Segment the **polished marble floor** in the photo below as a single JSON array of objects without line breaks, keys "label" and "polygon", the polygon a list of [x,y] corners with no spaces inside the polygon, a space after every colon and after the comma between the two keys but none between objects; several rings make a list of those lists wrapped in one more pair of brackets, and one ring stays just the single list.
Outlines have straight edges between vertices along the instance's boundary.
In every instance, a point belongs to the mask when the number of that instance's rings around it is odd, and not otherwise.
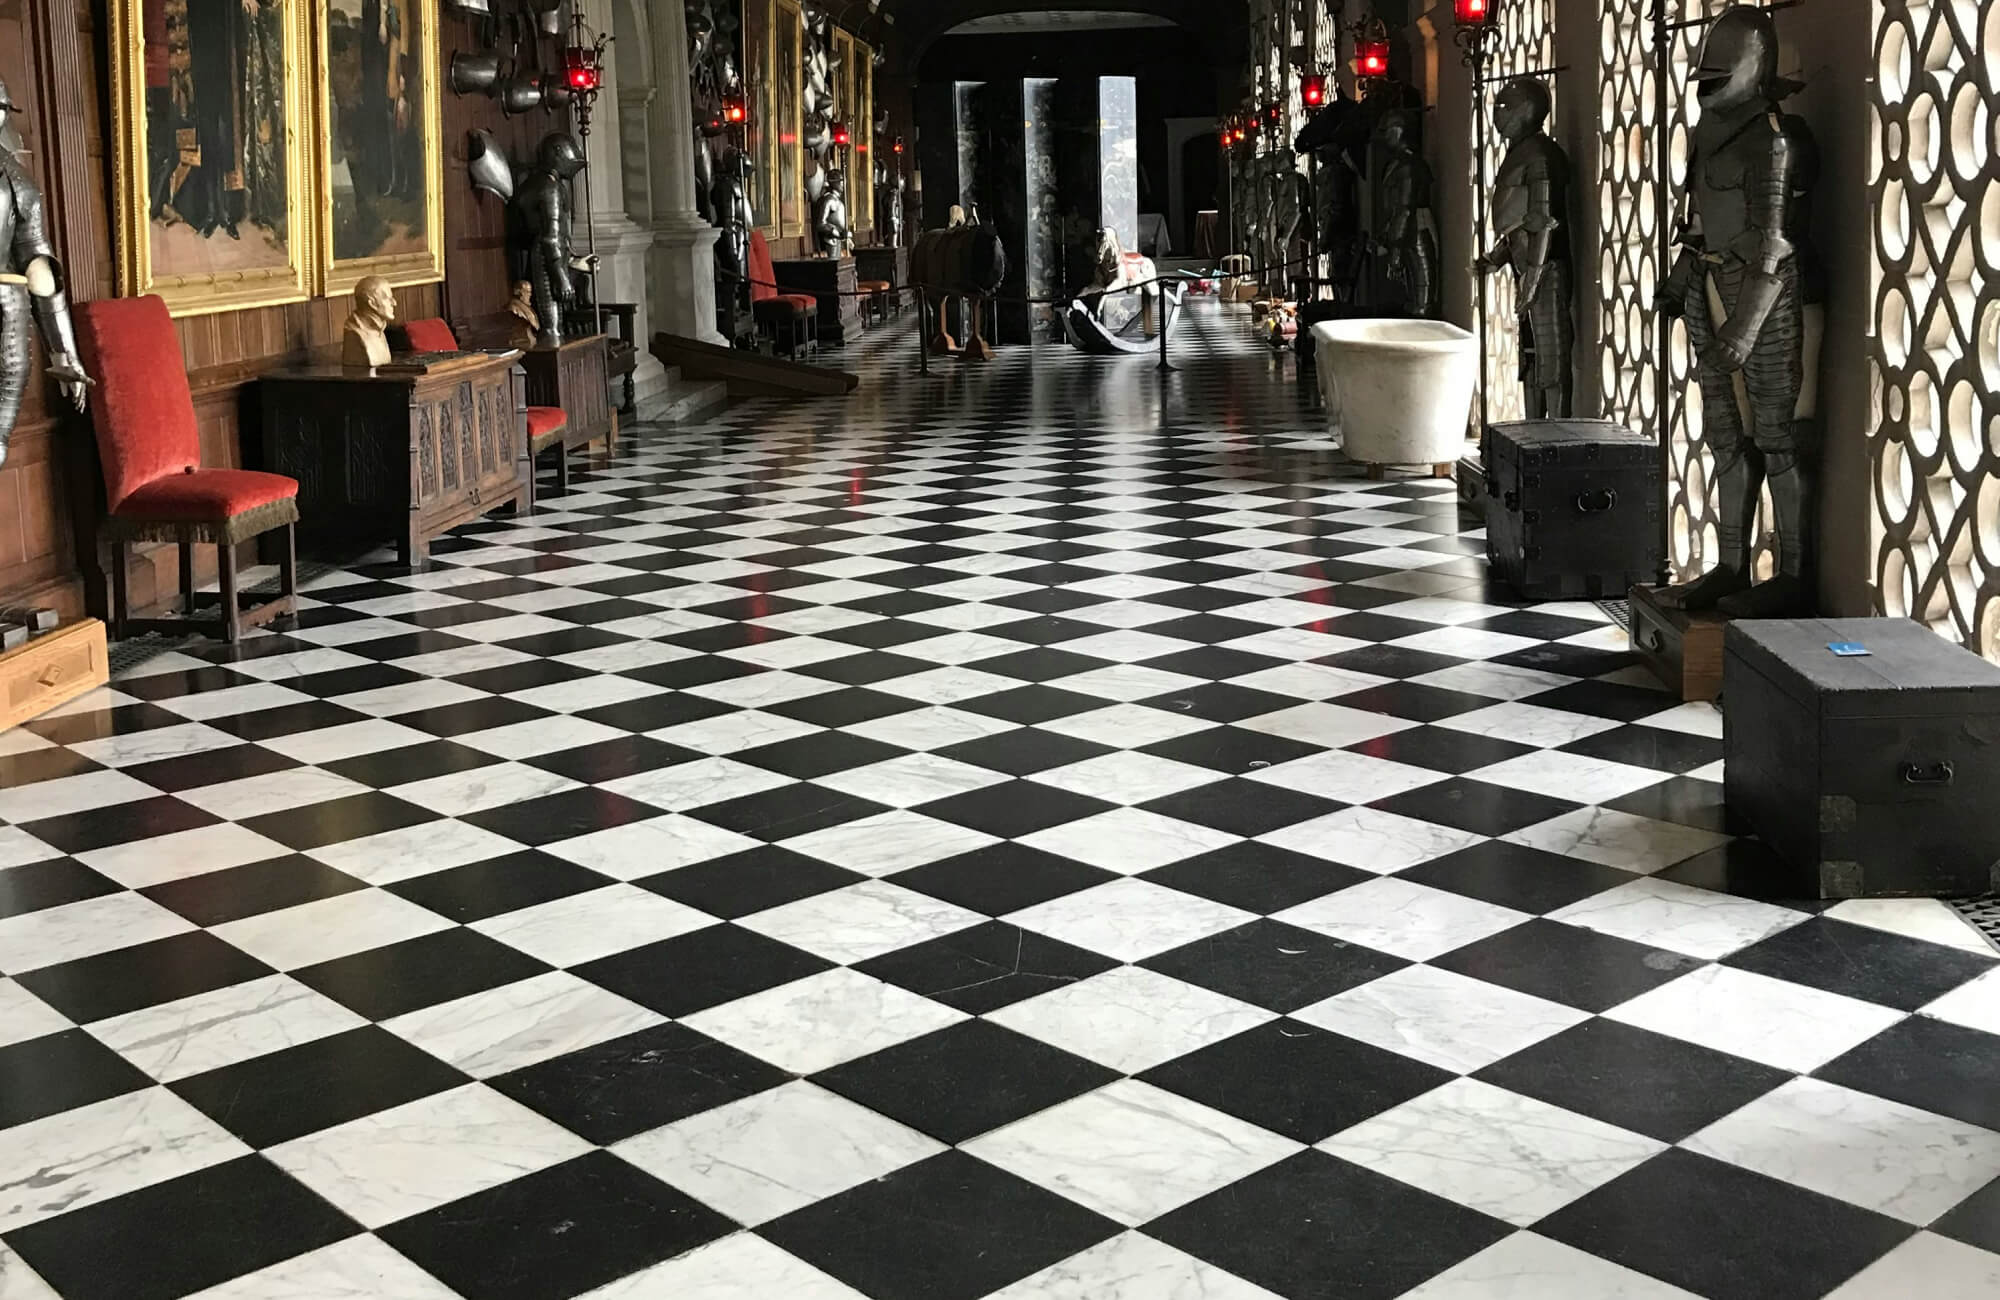
[{"label": "polished marble floor", "polygon": [[907,348],[865,356],[870,386],[849,401],[743,404],[709,425],[640,433],[533,517],[464,529],[420,575],[362,561],[319,576],[295,632],[155,655],[99,694],[0,738],[0,1297],[659,1297],[663,1300],[1247,1300],[1252,1297],[1455,1300],[1963,1300],[2000,1291],[2000,961],[1937,904],[1788,902],[1772,865],[1722,815],[1718,715],[1674,703],[1633,667],[1606,615],[1588,603],[1523,608],[1486,582],[1480,536],[1442,481],[1367,482],[1335,453],[1297,387],[1237,322],[1197,314],[1179,341],[1181,374],[1045,348],[918,380]]}]

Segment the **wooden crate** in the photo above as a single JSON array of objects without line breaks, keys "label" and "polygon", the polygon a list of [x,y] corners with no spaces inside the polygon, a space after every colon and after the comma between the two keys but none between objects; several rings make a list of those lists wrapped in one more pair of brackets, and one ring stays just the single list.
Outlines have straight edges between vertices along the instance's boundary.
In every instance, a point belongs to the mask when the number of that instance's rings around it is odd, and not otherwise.
[{"label": "wooden crate", "polygon": [[17,725],[107,683],[109,672],[105,627],[98,619],[84,619],[43,635],[0,655],[0,731]]},{"label": "wooden crate", "polygon": [[1634,653],[1667,687],[1680,693],[1684,701],[1713,702],[1721,694],[1723,670],[1723,637],[1726,620],[1714,612],[1691,613],[1658,605],[1653,586],[1634,586],[1629,593],[1630,620],[1629,637]]}]

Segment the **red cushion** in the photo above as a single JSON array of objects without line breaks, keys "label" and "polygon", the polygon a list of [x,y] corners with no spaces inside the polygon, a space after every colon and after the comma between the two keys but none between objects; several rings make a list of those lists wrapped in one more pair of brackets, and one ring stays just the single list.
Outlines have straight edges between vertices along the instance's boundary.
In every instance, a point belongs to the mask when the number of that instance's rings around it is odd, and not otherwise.
[{"label": "red cushion", "polygon": [[110,510],[114,512],[139,488],[165,475],[176,475],[200,463],[199,436],[180,341],[164,301],[154,294],[136,298],[103,299],[76,304],[75,313],[80,359],[97,382],[89,397]]},{"label": "red cushion", "polygon": [[442,352],[455,352],[459,350],[455,335],[447,322],[439,318],[428,318],[406,322],[404,328],[406,336],[413,351],[421,353]]},{"label": "red cushion", "polygon": [[537,438],[565,428],[567,421],[566,413],[560,408],[541,406],[530,406],[525,409],[529,438]]},{"label": "red cushion", "polygon": [[788,323],[796,320],[806,312],[795,303],[783,298],[772,298],[753,303],[753,315],[758,321]]},{"label": "red cushion", "polygon": [[753,304],[777,297],[774,266],[767,241],[761,232],[754,229],[750,232],[749,247],[749,277],[751,281],[750,297]]},{"label": "red cushion", "polygon": [[808,313],[817,313],[819,306],[818,300],[815,296],[807,294],[782,294],[779,299],[790,304],[800,311]]},{"label": "red cushion", "polygon": [[118,517],[149,521],[178,522],[219,521],[298,494],[298,483],[289,477],[264,472],[232,469],[209,469],[163,476],[135,489],[111,512]]}]

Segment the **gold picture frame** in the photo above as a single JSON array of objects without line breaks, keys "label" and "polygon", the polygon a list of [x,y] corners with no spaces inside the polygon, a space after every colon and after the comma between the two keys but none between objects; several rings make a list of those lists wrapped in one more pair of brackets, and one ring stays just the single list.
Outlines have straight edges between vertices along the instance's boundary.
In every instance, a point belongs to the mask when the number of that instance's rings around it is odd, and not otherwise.
[{"label": "gold picture frame", "polygon": [[754,165],[749,195],[757,227],[768,239],[780,236],[777,202],[778,137],[774,91],[776,6],[774,0],[745,0],[744,33],[744,75],[749,101],[749,121],[745,128],[746,148]]},{"label": "gold picture frame", "polygon": [[319,69],[313,137],[322,293],[344,293],[368,275],[380,276],[399,286],[433,283],[445,278],[438,0],[379,0],[380,28],[374,35],[361,29],[365,0],[312,0],[315,61]]},{"label": "gold picture frame", "polygon": [[797,0],[776,0],[776,20],[772,40],[777,123],[775,147],[774,188],[780,238],[804,236],[808,222],[805,195],[805,155],[803,133],[804,68],[803,64],[804,36],[803,15]]},{"label": "gold picture frame", "polygon": [[121,295],[159,294],[177,317],[306,300],[315,293],[319,245],[314,162],[306,143],[315,92],[306,75],[312,0],[109,0],[117,285]]},{"label": "gold picture frame", "polygon": [[[852,130],[854,162],[849,182],[854,229],[875,231],[875,164],[873,63],[874,51],[867,43],[858,39],[854,40],[853,53],[856,63],[853,82],[857,109]],[[876,244],[881,242],[877,231]]]}]

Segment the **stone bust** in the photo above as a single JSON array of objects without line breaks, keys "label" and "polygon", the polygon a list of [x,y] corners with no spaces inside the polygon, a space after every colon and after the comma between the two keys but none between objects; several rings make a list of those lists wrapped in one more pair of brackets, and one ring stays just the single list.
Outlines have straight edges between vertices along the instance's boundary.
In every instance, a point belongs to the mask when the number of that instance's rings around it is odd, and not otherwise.
[{"label": "stone bust", "polygon": [[393,287],[381,276],[369,276],[360,281],[354,288],[354,306],[343,327],[342,364],[357,367],[373,367],[385,364],[390,360],[390,349],[385,334],[386,327],[395,319],[396,307]]}]

